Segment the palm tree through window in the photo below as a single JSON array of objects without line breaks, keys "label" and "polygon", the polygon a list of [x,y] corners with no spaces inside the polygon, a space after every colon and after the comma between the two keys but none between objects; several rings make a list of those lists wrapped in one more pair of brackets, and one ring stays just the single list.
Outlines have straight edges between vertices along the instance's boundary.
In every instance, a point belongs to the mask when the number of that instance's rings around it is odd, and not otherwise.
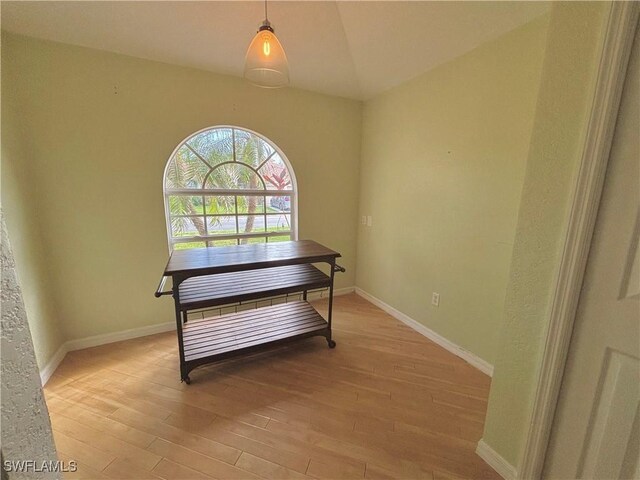
[{"label": "palm tree through window", "polygon": [[240,244],[286,241],[297,238],[296,221],[296,184],[294,174],[286,157],[272,142],[258,134],[238,127],[223,126],[205,129],[190,136],[175,149],[166,166],[164,177],[164,195],[168,237],[170,249],[224,246]]}]

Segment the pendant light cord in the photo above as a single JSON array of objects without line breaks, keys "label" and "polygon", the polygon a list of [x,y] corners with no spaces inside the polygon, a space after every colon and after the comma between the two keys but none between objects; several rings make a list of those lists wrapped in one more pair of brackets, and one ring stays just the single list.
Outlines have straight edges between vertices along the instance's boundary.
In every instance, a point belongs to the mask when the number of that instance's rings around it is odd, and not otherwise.
[{"label": "pendant light cord", "polygon": [[267,9],[267,0],[265,0],[265,19],[268,20]]}]

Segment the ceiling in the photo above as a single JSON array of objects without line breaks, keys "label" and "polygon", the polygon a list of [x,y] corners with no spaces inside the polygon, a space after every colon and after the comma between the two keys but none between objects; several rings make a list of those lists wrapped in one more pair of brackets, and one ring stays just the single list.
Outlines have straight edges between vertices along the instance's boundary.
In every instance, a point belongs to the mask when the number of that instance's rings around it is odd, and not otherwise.
[{"label": "ceiling", "polygon": [[[291,85],[308,90],[356,99],[366,99],[446,62],[547,12],[550,5],[546,2],[500,1],[496,2],[354,1],[269,1],[269,17],[289,59]],[[14,2],[2,1],[2,29],[29,36],[120,53],[137,57],[198,68],[224,74],[242,76],[245,51],[264,16],[264,3],[256,1],[175,2],[171,1],[137,2],[124,1]]]}]

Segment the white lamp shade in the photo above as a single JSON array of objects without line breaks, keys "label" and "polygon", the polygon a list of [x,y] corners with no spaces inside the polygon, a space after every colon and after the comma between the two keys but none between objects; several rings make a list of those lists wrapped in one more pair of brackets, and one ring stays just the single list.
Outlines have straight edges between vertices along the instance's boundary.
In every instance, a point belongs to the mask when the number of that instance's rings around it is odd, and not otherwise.
[{"label": "white lamp shade", "polygon": [[276,88],[286,86],[289,82],[289,71],[287,58],[283,48],[279,41],[273,32],[268,29],[264,29],[259,31],[253,39],[247,51],[245,62],[244,77],[249,81],[255,85],[268,88]]}]

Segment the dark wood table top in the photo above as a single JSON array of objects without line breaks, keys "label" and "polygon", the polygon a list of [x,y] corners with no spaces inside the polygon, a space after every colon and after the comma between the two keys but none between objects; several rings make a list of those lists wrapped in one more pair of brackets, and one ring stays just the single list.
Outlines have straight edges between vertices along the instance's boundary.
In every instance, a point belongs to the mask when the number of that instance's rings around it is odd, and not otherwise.
[{"label": "dark wood table top", "polygon": [[304,263],[322,262],[340,257],[339,253],[311,240],[302,240],[272,243],[253,244],[223,247],[200,248],[181,250],[174,250],[163,273],[167,276],[179,274],[189,276],[230,272]]}]

